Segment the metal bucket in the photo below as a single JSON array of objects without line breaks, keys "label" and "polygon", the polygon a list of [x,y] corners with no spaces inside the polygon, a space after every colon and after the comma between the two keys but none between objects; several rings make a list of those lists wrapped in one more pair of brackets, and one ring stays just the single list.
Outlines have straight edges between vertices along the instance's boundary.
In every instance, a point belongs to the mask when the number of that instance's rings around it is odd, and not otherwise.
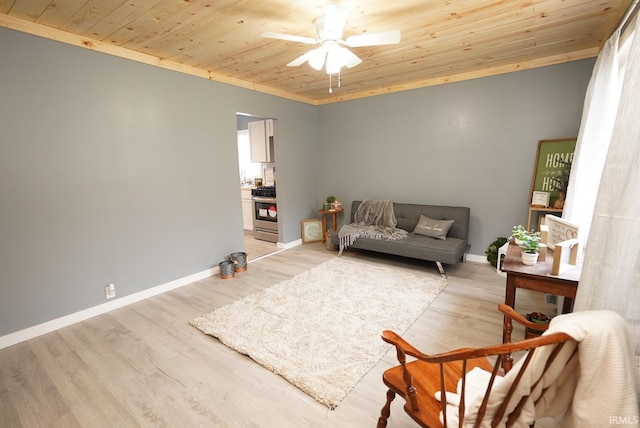
[{"label": "metal bucket", "polygon": [[234,264],[232,261],[226,260],[219,263],[220,273],[220,277],[224,279],[227,279],[232,278],[235,276],[234,271]]},{"label": "metal bucket", "polygon": [[235,272],[243,272],[247,270],[247,254],[244,252],[234,252],[229,255],[227,259],[234,263],[234,268]]}]

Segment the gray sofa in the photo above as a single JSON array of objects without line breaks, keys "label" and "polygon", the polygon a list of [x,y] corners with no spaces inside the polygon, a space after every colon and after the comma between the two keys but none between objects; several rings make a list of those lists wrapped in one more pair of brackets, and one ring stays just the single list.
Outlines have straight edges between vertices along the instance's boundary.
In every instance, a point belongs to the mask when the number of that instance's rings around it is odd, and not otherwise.
[{"label": "gray sofa", "polygon": [[[399,240],[379,240],[360,237],[349,247],[435,262],[442,276],[447,277],[442,264],[454,264],[463,260],[468,246],[467,240],[470,215],[470,207],[459,207],[397,203],[393,204],[398,227],[409,232],[406,238]],[[421,215],[438,220],[455,220],[447,235],[446,241],[412,233]],[[350,216],[350,223],[354,223],[354,214],[362,201],[353,201]],[[338,233],[332,233],[331,240],[334,245],[339,245]]]}]

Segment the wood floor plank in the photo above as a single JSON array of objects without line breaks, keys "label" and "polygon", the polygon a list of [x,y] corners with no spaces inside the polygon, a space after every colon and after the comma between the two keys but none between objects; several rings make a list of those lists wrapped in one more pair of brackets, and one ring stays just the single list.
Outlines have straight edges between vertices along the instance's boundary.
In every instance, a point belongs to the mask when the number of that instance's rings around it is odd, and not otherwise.
[{"label": "wood floor plank", "polygon": [[[203,426],[228,427],[374,427],[387,390],[381,382],[382,371],[397,362],[391,349],[332,412],[282,378],[189,325],[191,319],[303,272],[337,255],[320,244],[307,244],[249,262],[247,270],[228,280],[214,276],[84,321],[0,351],[0,427],[64,426],[68,427]],[[504,279],[486,264],[465,263],[447,267],[448,285],[403,336],[426,352],[433,353],[465,346],[482,346],[500,342],[502,319],[495,306],[504,300]],[[441,278],[435,264],[348,249],[343,256],[375,264],[384,264],[435,278]],[[545,304],[543,294],[518,290],[517,309],[522,313],[537,310],[552,314],[556,306]],[[402,409],[403,400],[395,399],[388,426],[398,428],[415,426]]]},{"label": "wood floor plank", "polygon": [[40,364],[47,372],[58,390],[62,393],[72,412],[60,419],[60,426],[95,427],[111,427],[111,421],[115,418],[121,422],[123,426],[135,426],[135,422],[125,410],[106,389],[92,369],[88,367],[75,351],[61,352],[51,352],[58,344],[67,342],[55,332],[50,334],[43,341],[35,340],[30,343],[31,347],[38,357]]},{"label": "wood floor plank", "polygon": [[11,417],[17,426],[23,426],[27,427],[53,424],[71,411],[63,396],[52,381],[48,371],[42,365],[37,356],[32,350],[28,342],[24,342],[11,347],[12,351],[7,358],[2,358],[0,368],[3,387],[3,401],[7,401],[12,406],[14,411],[8,414],[17,412],[17,418]]}]

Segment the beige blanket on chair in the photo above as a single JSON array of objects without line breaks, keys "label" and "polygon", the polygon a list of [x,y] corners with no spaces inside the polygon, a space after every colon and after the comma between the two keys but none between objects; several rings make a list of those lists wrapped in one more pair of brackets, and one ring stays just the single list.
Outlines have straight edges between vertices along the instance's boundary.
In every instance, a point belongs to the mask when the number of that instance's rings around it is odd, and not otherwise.
[{"label": "beige blanket on chair", "polygon": [[[564,332],[575,340],[567,342],[546,373],[542,374],[549,357],[549,349],[545,347],[538,350],[524,374],[506,412],[511,411],[522,397],[528,397],[515,427],[528,427],[534,419],[559,416],[566,408],[562,427],[638,426],[639,413],[633,373],[633,356],[629,329],[625,320],[615,312],[598,310],[580,312],[554,317],[546,334]],[[488,377],[481,372],[474,381],[474,374],[469,374],[465,401],[470,404],[465,415],[465,426],[472,426],[486,388]],[[494,384],[482,426],[491,426],[487,421],[501,403],[519,371],[523,357],[505,377]],[[458,426],[457,407],[453,405],[447,409],[448,426]],[[447,393],[447,403],[455,404],[458,397]],[[572,358],[576,345],[579,351]],[[532,388],[541,376],[542,381]],[[500,426],[505,426],[506,419]],[[469,386],[476,384],[475,389]]]},{"label": "beige blanket on chair", "polygon": [[340,244],[340,254],[359,237],[364,237],[374,239],[380,239],[395,240],[405,238],[408,234],[406,230],[396,228],[397,222],[393,208],[393,202],[390,200],[363,200],[354,214],[354,223],[348,224],[343,226],[338,233]]}]

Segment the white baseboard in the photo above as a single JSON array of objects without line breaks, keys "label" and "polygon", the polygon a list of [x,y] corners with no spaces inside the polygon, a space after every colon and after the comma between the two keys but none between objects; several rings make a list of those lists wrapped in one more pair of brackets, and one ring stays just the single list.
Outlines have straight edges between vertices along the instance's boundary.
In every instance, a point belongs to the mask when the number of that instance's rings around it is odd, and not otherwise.
[{"label": "white baseboard", "polygon": [[285,249],[289,249],[297,246],[302,245],[302,239],[299,239],[288,243],[284,243],[278,242],[277,244],[278,248]]},{"label": "white baseboard", "polygon": [[467,254],[465,258],[466,260],[467,261],[480,263],[484,263],[488,264],[489,263],[486,258],[486,256],[470,254]]},{"label": "white baseboard", "polygon": [[[2,349],[76,323],[110,311],[189,284],[212,276],[219,273],[219,267],[212,268],[157,286],[102,304],[46,322],[0,337],[0,349]],[[302,244],[302,239],[285,244],[278,242],[277,245],[280,252]],[[466,254],[466,260],[471,262],[488,263],[485,256]],[[263,257],[248,262],[250,263],[260,259]],[[264,257],[266,257],[275,253],[272,253]]]},{"label": "white baseboard", "polygon": [[13,345],[59,329],[110,311],[186,285],[212,276],[219,273],[219,267],[212,268],[157,286],[89,308],[46,322],[0,337],[0,350]]},{"label": "white baseboard", "polygon": [[293,241],[289,243],[287,243],[277,242],[277,246],[278,250],[274,252],[264,255],[248,261],[248,263],[256,262],[257,261],[273,255],[294,247],[302,244],[301,238],[296,241]]}]

